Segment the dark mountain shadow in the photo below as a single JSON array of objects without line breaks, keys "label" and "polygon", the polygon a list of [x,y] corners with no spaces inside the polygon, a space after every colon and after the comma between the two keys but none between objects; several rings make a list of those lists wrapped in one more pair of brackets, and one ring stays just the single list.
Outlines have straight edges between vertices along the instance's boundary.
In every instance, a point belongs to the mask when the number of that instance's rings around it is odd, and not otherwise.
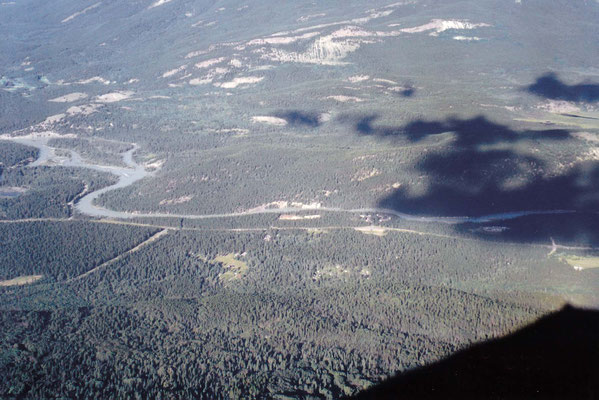
[{"label": "dark mountain shadow", "polygon": [[550,245],[552,241],[558,244],[575,244],[583,246],[597,246],[599,242],[599,213],[592,213],[579,212],[575,213],[568,213],[548,215],[530,215],[503,221],[490,221],[486,223],[467,223],[455,225],[455,230],[466,235],[496,241],[502,241],[514,243],[532,243]]},{"label": "dark mountain shadow", "polygon": [[415,88],[411,87],[406,87],[405,89],[399,92],[400,95],[404,97],[410,97],[414,96],[415,92],[416,92]]},{"label": "dark mountain shadow", "polygon": [[[507,126],[495,123],[482,116],[469,119],[450,118],[439,121],[418,120],[401,127],[380,126],[375,124],[376,114],[353,119],[355,131],[362,135],[375,137],[403,144],[419,142],[445,133],[450,140],[444,146],[427,149],[414,166],[427,180],[426,190],[413,192],[410,184],[404,185],[379,201],[379,207],[416,215],[466,217],[481,217],[496,214],[543,211],[573,211],[577,213],[561,214],[532,218],[520,221],[534,222],[530,226],[511,220],[487,223],[486,230],[477,230],[476,226],[481,227],[480,223],[457,225],[456,229],[486,238],[521,239],[548,242],[550,236],[561,237],[580,243],[599,243],[599,229],[588,221],[598,221],[599,203],[599,163],[594,161],[582,162],[560,174],[550,173],[548,163],[533,152],[522,152],[522,146],[513,146],[521,142],[548,141],[559,147],[560,142],[571,137],[570,131],[561,129],[537,130],[515,130]],[[503,229],[492,229],[499,223]]]},{"label": "dark mountain shadow", "polygon": [[459,352],[437,363],[401,374],[358,394],[355,399],[599,399],[599,311],[583,310],[568,306],[506,337],[481,343]]},{"label": "dark mountain shadow", "polygon": [[274,113],[274,116],[280,118],[284,119],[291,126],[297,126],[316,127],[320,126],[321,122],[318,113],[301,111],[295,110],[289,111],[282,111]]},{"label": "dark mountain shadow", "polygon": [[591,83],[586,83],[574,85],[569,85],[562,82],[555,73],[548,73],[535,80],[537,81],[524,89],[535,95],[549,99],[579,102],[593,102],[599,100],[599,84]]},{"label": "dark mountain shadow", "polygon": [[[412,142],[416,142],[430,136],[449,132],[453,132],[457,139],[455,146],[470,146],[500,143],[514,143],[522,140],[539,139],[562,140],[570,138],[570,131],[562,129],[516,131],[504,125],[495,123],[482,116],[469,119],[449,118],[444,121],[433,121],[417,120],[400,127],[374,126],[373,124],[379,115],[373,114],[354,119],[356,131],[361,134],[386,138],[406,139]],[[351,120],[349,117],[344,120]]]},{"label": "dark mountain shadow", "polygon": [[[532,157],[515,156],[509,151],[489,151],[482,153],[462,150],[445,154],[434,154],[418,163],[418,168],[434,176],[426,194],[411,195],[408,189],[401,188],[378,202],[381,207],[418,215],[455,216],[479,217],[488,215],[514,212],[553,211],[571,211],[592,213],[599,211],[599,165],[595,163],[592,173],[588,173],[579,167],[563,175],[546,178],[542,177],[523,178],[523,183],[518,181],[519,176],[528,174],[528,166],[535,170],[543,168],[544,163]],[[518,186],[512,187],[505,186],[502,182],[509,182],[513,178]]]},{"label": "dark mountain shadow", "polygon": [[409,98],[414,96],[416,93],[416,88],[410,83],[406,83],[405,85],[404,83],[402,90],[396,91],[396,93],[403,97]]}]

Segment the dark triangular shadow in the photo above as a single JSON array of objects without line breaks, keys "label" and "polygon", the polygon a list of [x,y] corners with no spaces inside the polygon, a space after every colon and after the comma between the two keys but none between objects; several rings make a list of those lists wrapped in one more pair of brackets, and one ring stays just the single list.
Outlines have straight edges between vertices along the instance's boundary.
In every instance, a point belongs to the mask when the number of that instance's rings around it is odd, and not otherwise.
[{"label": "dark triangular shadow", "polygon": [[555,73],[548,73],[536,79],[536,82],[526,87],[527,91],[537,96],[549,99],[570,101],[577,102],[593,102],[599,100],[599,85],[595,83],[585,83],[573,85],[569,85],[561,81]]},{"label": "dark triangular shadow", "polygon": [[599,311],[584,310],[567,306],[561,310],[542,318],[536,322],[506,337],[481,343],[459,352],[440,362],[401,374],[358,394],[356,399],[599,399]]}]

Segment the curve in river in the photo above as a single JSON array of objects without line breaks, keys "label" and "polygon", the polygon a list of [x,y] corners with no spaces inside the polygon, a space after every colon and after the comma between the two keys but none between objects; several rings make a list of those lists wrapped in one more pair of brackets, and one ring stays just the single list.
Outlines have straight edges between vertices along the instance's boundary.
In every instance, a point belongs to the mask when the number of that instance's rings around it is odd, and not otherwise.
[{"label": "curve in river", "polygon": [[336,212],[359,213],[378,213],[391,215],[410,221],[455,224],[467,222],[480,223],[513,219],[529,215],[545,215],[571,213],[577,212],[570,210],[517,211],[473,217],[463,216],[456,217],[418,216],[402,213],[391,209],[373,208],[345,209],[333,207],[303,208],[283,208],[261,209],[230,213],[197,215],[160,213],[149,213],[118,211],[94,205],[94,201],[103,194],[113,190],[126,187],[148,176],[153,176],[152,172],[147,171],[133,160],[133,154],[139,147],[134,144],[132,149],[122,153],[123,161],[127,167],[105,166],[90,163],[82,159],[78,153],[69,150],[71,155],[69,159],[57,157],[53,148],[47,145],[49,137],[2,137],[2,139],[10,140],[39,149],[38,159],[29,166],[38,166],[47,164],[71,167],[77,167],[112,173],[118,177],[117,183],[86,194],[75,203],[75,207],[80,213],[93,217],[123,219],[146,217],[159,217],[191,219],[199,219],[237,217],[258,214],[300,212],[312,210]]}]

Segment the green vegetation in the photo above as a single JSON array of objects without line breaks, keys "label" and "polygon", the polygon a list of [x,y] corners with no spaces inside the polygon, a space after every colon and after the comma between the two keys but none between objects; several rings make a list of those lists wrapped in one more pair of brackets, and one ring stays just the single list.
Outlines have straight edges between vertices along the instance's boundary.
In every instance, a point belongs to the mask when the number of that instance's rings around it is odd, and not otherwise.
[{"label": "green vegetation", "polygon": [[26,223],[0,223],[0,237],[4,239],[0,243],[0,280],[6,280],[25,275],[42,275],[45,282],[56,282],[75,277],[128,250],[149,237],[158,230],[155,229],[75,221],[63,222],[47,222],[41,221]]},{"label": "green vegetation", "polygon": [[[346,229],[321,232],[267,230],[254,232],[186,231],[174,228],[160,239],[115,260],[107,268],[74,281],[63,280],[128,250],[158,230],[119,223],[74,221],[66,223],[6,224],[4,237],[22,238],[28,262],[13,260],[2,265],[36,264],[49,266],[42,273],[58,277],[52,285],[38,283],[18,287],[0,288],[1,316],[3,325],[0,352],[0,370],[5,377],[0,392],[33,398],[62,396],[87,398],[109,396],[187,397],[222,398],[236,397],[315,396],[332,398],[352,394],[392,373],[435,361],[473,342],[503,335],[558,305],[559,292],[534,295],[540,276],[585,288],[580,274],[575,274],[555,258],[547,258],[545,249],[391,231],[381,238]],[[43,249],[27,244],[27,237],[47,229],[57,246]],[[18,253],[16,242],[3,250],[2,254]],[[95,248],[92,238],[103,238]],[[28,268],[17,275],[33,274]]]},{"label": "green vegetation", "polygon": [[218,256],[214,258],[214,262],[221,263],[225,271],[219,276],[222,282],[225,283],[242,278],[246,273],[248,269],[247,263],[238,259],[238,255],[233,253],[228,254],[223,256]]},{"label": "green vegetation", "polygon": [[31,160],[37,158],[38,153],[37,149],[17,143],[1,140],[0,141],[0,174],[2,174],[3,169],[10,168]]},{"label": "green vegetation", "polygon": [[[598,32],[599,2],[474,0],[360,1],[95,1],[83,6],[82,2],[4,1],[0,7],[0,135],[23,136],[43,150],[0,139],[0,399],[96,398],[175,399],[334,399],[353,394],[393,374],[437,361],[474,343],[503,336],[570,301],[588,307],[599,305],[598,275],[599,217]],[[120,189],[103,191],[94,204],[129,214],[111,213],[115,219],[89,217],[76,204],[83,196],[118,182]],[[521,215],[529,210],[577,212]],[[130,147],[136,170],[122,156]],[[77,156],[98,168],[85,169]]]},{"label": "green vegetation", "polygon": [[113,183],[117,180],[113,175],[92,171],[88,169],[52,167],[23,167],[7,170],[2,175],[2,186],[11,187],[23,187],[28,189],[25,193],[13,198],[0,198],[0,219],[20,219],[24,218],[67,217],[72,216],[72,207],[69,203],[75,200],[84,190],[93,191]]}]

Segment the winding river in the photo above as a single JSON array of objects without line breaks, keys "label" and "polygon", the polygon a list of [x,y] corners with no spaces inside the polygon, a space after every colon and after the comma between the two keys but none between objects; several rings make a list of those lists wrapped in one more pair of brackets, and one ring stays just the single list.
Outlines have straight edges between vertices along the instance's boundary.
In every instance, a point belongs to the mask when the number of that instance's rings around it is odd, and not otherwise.
[{"label": "winding river", "polygon": [[81,156],[73,150],[69,150],[71,158],[59,157],[55,154],[55,149],[48,145],[49,137],[29,137],[2,137],[1,139],[9,140],[40,149],[38,159],[31,163],[30,166],[51,165],[85,168],[103,172],[108,172],[118,177],[117,183],[86,194],[75,203],[75,208],[82,214],[93,217],[123,219],[146,217],[164,217],[190,219],[199,219],[237,217],[258,214],[281,213],[290,213],[302,211],[322,211],[356,213],[376,213],[392,215],[405,220],[423,222],[450,224],[457,224],[466,222],[477,223],[483,223],[508,220],[530,215],[542,215],[575,213],[574,210],[518,211],[487,215],[475,217],[461,216],[456,217],[418,216],[402,213],[391,209],[375,208],[344,209],[335,207],[255,209],[247,211],[217,214],[204,214],[200,215],[161,213],[150,213],[119,211],[109,209],[95,205],[94,201],[101,195],[110,191],[126,187],[146,177],[152,176],[153,172],[146,171],[143,166],[136,163],[133,158],[134,152],[138,149],[137,145],[121,154],[126,167],[96,165],[83,160]]}]

